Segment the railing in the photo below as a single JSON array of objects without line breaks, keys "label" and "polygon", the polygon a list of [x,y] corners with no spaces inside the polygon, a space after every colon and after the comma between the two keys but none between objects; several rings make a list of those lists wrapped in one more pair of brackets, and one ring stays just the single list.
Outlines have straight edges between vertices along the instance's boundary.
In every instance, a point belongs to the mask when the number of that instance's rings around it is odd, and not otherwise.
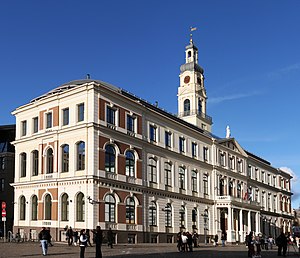
[{"label": "railing", "polygon": [[181,112],[178,114],[178,118],[179,116],[180,118],[185,116],[196,115],[197,115],[202,118],[206,120],[211,123],[212,123],[212,117],[211,117],[200,111],[196,110],[189,110],[187,111]]}]

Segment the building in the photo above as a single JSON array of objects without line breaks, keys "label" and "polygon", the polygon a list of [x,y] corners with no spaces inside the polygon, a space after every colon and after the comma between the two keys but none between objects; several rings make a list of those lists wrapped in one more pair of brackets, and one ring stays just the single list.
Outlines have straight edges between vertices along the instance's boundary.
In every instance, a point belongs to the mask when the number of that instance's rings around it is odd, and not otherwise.
[{"label": "building", "polygon": [[18,108],[13,113],[16,118],[16,139],[14,143],[16,150],[16,167],[14,187],[15,191],[16,214],[14,222],[15,229],[20,231],[21,235],[36,236],[36,232],[43,226],[50,227],[54,238],[63,241],[64,228],[69,225],[76,229],[101,227],[104,231],[112,227],[116,243],[159,242],[175,242],[177,233],[182,230],[199,233],[199,241],[206,241],[216,234],[226,233],[228,242],[243,242],[248,232],[277,235],[280,230],[290,231],[292,218],[290,175],[274,167],[267,161],[243,149],[235,139],[231,137],[229,127],[225,139],[212,135],[212,118],[207,115],[206,103],[207,99],[204,83],[204,70],[198,63],[198,49],[191,39],[185,50],[185,62],[180,68],[180,85],[178,89],[178,115],[171,114],[124,90],[101,81],[88,78],[74,81],[64,84]]},{"label": "building", "polygon": [[[15,168],[14,170],[15,153],[15,149],[11,142],[15,140],[15,125],[4,125],[0,127],[0,203],[5,202],[6,206],[5,210],[6,212],[6,216],[5,227],[6,231],[10,231],[13,229],[14,207],[14,188],[9,184],[14,182],[14,176]],[[0,225],[1,232],[4,233],[4,221],[1,220]]]}]

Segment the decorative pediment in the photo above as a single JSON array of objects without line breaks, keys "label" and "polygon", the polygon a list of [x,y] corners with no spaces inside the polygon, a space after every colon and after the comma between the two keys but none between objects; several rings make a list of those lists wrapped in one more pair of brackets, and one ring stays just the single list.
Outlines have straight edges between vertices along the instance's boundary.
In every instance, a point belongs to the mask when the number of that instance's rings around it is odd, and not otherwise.
[{"label": "decorative pediment", "polygon": [[221,139],[217,140],[218,143],[223,146],[227,147],[227,148],[240,154],[247,157],[248,156],[244,149],[241,146],[234,138],[224,138],[226,139]]}]

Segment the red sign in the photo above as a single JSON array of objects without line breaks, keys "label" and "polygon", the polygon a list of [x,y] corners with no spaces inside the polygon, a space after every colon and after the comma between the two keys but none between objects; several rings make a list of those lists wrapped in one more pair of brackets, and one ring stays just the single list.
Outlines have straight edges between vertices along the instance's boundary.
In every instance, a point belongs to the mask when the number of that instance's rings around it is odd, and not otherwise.
[{"label": "red sign", "polygon": [[6,202],[2,201],[2,209],[6,209]]},{"label": "red sign", "polygon": [[6,217],[6,210],[4,209],[2,209],[2,217]]}]

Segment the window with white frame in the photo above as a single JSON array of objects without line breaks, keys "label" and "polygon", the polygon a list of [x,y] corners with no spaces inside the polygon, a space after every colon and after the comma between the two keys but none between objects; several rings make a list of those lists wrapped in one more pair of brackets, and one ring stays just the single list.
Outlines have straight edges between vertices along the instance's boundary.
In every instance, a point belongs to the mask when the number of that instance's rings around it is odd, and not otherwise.
[{"label": "window with white frame", "polygon": [[172,227],[172,208],[170,203],[167,203],[164,209],[165,215],[165,227]]},{"label": "window with white frame", "polygon": [[135,132],[135,117],[131,115],[127,114],[127,130],[130,132]]},{"label": "window with white frame", "polygon": [[179,151],[180,153],[184,153],[185,151],[185,138],[183,137],[179,137]]},{"label": "window with white frame", "polygon": [[156,142],[157,140],[157,127],[153,125],[150,125],[149,128],[149,138],[151,142]]},{"label": "window with white frame", "polygon": [[27,132],[27,121],[25,120],[21,122],[21,136],[26,136]]},{"label": "window with white frame", "polygon": [[125,153],[126,159],[126,163],[125,167],[126,172],[126,176],[133,177],[135,176],[135,157],[133,152],[131,151],[126,151],[126,155]]},{"label": "window with white frame", "polygon": [[149,181],[153,183],[156,183],[157,181],[157,162],[154,158],[150,157],[152,158],[149,158],[149,165],[148,163],[149,171]]},{"label": "window with white frame", "polygon": [[46,129],[52,128],[52,122],[53,124],[52,119],[52,112],[48,112],[50,113],[46,113]]},{"label": "window with white frame", "polygon": [[116,201],[113,195],[109,194],[105,196],[105,221],[108,222],[116,222],[115,218],[116,210]]},{"label": "window with white frame", "polygon": [[151,201],[149,207],[149,225],[152,226],[156,226],[157,224],[157,210],[156,203],[153,201]]},{"label": "window with white frame", "polygon": [[116,109],[109,106],[107,106],[106,111],[106,122],[111,125],[116,125]]},{"label": "window with white frame", "polygon": [[192,170],[191,175],[191,184],[192,192],[197,192],[197,170],[193,169],[195,170]]},{"label": "window with white frame", "polygon": [[192,142],[192,157],[197,157],[197,143],[196,142]]},{"label": "window with white frame", "polygon": [[180,165],[178,173],[179,183],[179,189],[185,189],[185,168],[181,166]]},{"label": "window with white frame", "polygon": [[62,111],[63,119],[62,124],[63,122],[63,126],[70,124],[69,123],[69,108],[64,108]]},{"label": "window with white frame", "polygon": [[33,133],[37,133],[38,131],[39,126],[38,125],[38,117],[35,117],[32,119],[33,123]]},{"label": "window with white frame", "polygon": [[77,122],[85,121],[84,120],[84,103],[81,103],[77,105]]},{"label": "window with white frame", "polygon": [[172,133],[168,131],[165,131],[165,146],[167,147],[171,147],[171,141]]},{"label": "window with white frame", "polygon": [[164,170],[165,174],[165,185],[167,186],[171,186],[171,182],[172,176],[171,178],[172,173],[171,168],[171,164],[167,162],[165,162]]}]

